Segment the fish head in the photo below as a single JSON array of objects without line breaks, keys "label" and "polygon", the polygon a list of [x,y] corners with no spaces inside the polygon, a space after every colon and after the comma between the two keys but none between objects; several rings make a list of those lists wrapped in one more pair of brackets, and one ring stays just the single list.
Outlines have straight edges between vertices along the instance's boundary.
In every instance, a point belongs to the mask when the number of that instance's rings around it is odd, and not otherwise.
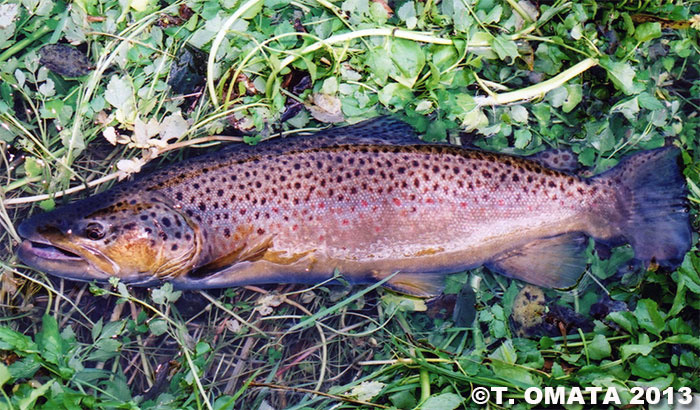
[{"label": "fish head", "polygon": [[168,203],[167,199],[152,195],[133,194],[115,195],[108,191],[104,194],[97,195],[33,217],[20,224],[18,231],[23,239],[18,252],[19,259],[31,267],[51,274],[75,280],[88,281],[94,280],[103,281],[116,277],[129,284],[143,285],[170,278],[189,271],[195,263],[201,248],[200,236],[196,225],[174,205]]}]

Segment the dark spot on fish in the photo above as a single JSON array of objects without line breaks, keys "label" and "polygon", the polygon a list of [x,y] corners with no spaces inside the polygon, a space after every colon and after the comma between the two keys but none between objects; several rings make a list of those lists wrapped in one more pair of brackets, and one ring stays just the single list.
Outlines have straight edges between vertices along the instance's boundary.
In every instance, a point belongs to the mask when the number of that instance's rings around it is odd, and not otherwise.
[{"label": "dark spot on fish", "polygon": [[201,211],[206,211],[206,206],[204,202],[200,202],[198,207],[200,210]]},{"label": "dark spot on fish", "polygon": [[176,251],[178,249],[178,245],[177,244],[173,244],[171,247],[171,248],[172,251]]},{"label": "dark spot on fish", "polygon": [[183,194],[181,192],[177,192],[175,197],[176,197],[177,200],[180,201],[183,199]]},{"label": "dark spot on fish", "polygon": [[375,170],[374,168],[369,168],[368,171],[368,175],[374,175],[376,171]]},{"label": "dark spot on fish", "polygon": [[513,174],[512,179],[513,182],[518,182],[520,179],[518,175],[517,174]]},{"label": "dark spot on fish", "polygon": [[186,241],[191,241],[192,237],[190,234],[185,234],[184,238],[185,238]]},{"label": "dark spot on fish", "polygon": [[148,219],[148,215],[141,215],[140,218],[140,220],[145,221]]},{"label": "dark spot on fish", "polygon": [[265,230],[261,228],[258,228],[257,232],[260,236],[261,235],[265,233]]},{"label": "dark spot on fish", "polygon": [[201,186],[197,183],[194,183],[193,185],[194,189],[199,189],[200,187]]},{"label": "dark spot on fish", "polygon": [[223,189],[219,189],[217,192],[217,196],[222,197],[224,193],[224,190]]},{"label": "dark spot on fish", "polygon": [[169,227],[171,224],[171,222],[169,218],[165,217],[164,216],[161,220],[164,226]]},{"label": "dark spot on fish", "polygon": [[186,214],[190,217],[192,217],[194,213],[193,212],[191,209],[187,209],[186,212]]},{"label": "dark spot on fish", "polygon": [[295,170],[299,170],[301,168],[301,164],[297,163],[296,162],[293,166],[293,167]]},{"label": "dark spot on fish", "polygon": [[549,187],[551,188],[555,188],[556,186],[556,185],[553,181],[549,181],[548,184]]},{"label": "dark spot on fish", "polygon": [[129,230],[133,229],[136,225],[136,224],[132,222],[124,225],[123,228],[125,230]]},{"label": "dark spot on fish", "polygon": [[240,215],[245,215],[246,211],[245,207],[244,209],[243,207],[241,210],[240,208],[240,212],[239,210]]},{"label": "dark spot on fish", "polygon": [[181,234],[178,230],[178,232],[174,232],[176,233],[174,235],[176,239],[181,239]]}]

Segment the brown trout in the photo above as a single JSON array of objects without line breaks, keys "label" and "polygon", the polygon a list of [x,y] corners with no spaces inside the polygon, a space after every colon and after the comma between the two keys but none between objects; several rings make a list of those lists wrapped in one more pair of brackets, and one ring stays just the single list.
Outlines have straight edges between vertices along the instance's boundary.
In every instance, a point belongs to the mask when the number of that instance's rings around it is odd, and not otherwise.
[{"label": "brown trout", "polygon": [[678,265],[690,247],[691,235],[684,180],[678,167],[678,149],[669,147],[637,153],[622,160],[615,168],[587,179],[561,171],[557,156],[549,160],[550,167],[542,165],[548,153],[534,159],[421,142],[406,124],[386,117],[310,135],[265,141],[255,146],[234,146],[159,169],[91,197],[28,219],[18,227],[23,240],[17,253],[23,262],[38,270],[76,280],[105,280],[116,276],[126,283],[146,286],[168,280],[180,288],[196,289],[270,283],[312,283],[333,277],[336,271],[351,283],[374,283],[396,273],[385,285],[403,293],[425,296],[440,293],[444,274],[484,265],[495,271],[539,286],[558,288],[575,287],[586,267],[585,250],[589,237],[611,244],[631,243],[637,259],[669,266]]}]

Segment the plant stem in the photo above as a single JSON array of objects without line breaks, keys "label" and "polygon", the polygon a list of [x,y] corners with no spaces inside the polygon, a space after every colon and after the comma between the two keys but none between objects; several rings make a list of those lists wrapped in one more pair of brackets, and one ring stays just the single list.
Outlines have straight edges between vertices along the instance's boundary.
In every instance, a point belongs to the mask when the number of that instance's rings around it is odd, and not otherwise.
[{"label": "plant stem", "polygon": [[588,58],[550,79],[535,85],[511,92],[486,96],[479,96],[475,97],[475,101],[478,106],[490,106],[507,104],[519,101],[526,101],[543,95],[552,90],[561,86],[573,78],[598,64],[597,60],[593,58]]},{"label": "plant stem", "polygon": [[43,26],[42,28],[28,36],[11,47],[4,52],[5,53],[0,54],[0,62],[3,62],[11,57],[16,53],[23,49],[27,46],[33,42],[53,30],[47,26]]}]

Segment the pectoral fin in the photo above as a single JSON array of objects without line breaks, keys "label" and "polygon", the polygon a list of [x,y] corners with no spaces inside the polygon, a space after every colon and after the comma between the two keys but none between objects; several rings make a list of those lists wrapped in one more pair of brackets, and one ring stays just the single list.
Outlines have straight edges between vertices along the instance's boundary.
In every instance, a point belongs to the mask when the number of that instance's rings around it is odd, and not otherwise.
[{"label": "pectoral fin", "polygon": [[541,287],[561,289],[569,289],[577,285],[586,267],[586,236],[580,233],[570,233],[541,239],[531,242],[522,247],[504,252],[498,255],[485,265],[489,268],[510,277],[522,280]]}]

